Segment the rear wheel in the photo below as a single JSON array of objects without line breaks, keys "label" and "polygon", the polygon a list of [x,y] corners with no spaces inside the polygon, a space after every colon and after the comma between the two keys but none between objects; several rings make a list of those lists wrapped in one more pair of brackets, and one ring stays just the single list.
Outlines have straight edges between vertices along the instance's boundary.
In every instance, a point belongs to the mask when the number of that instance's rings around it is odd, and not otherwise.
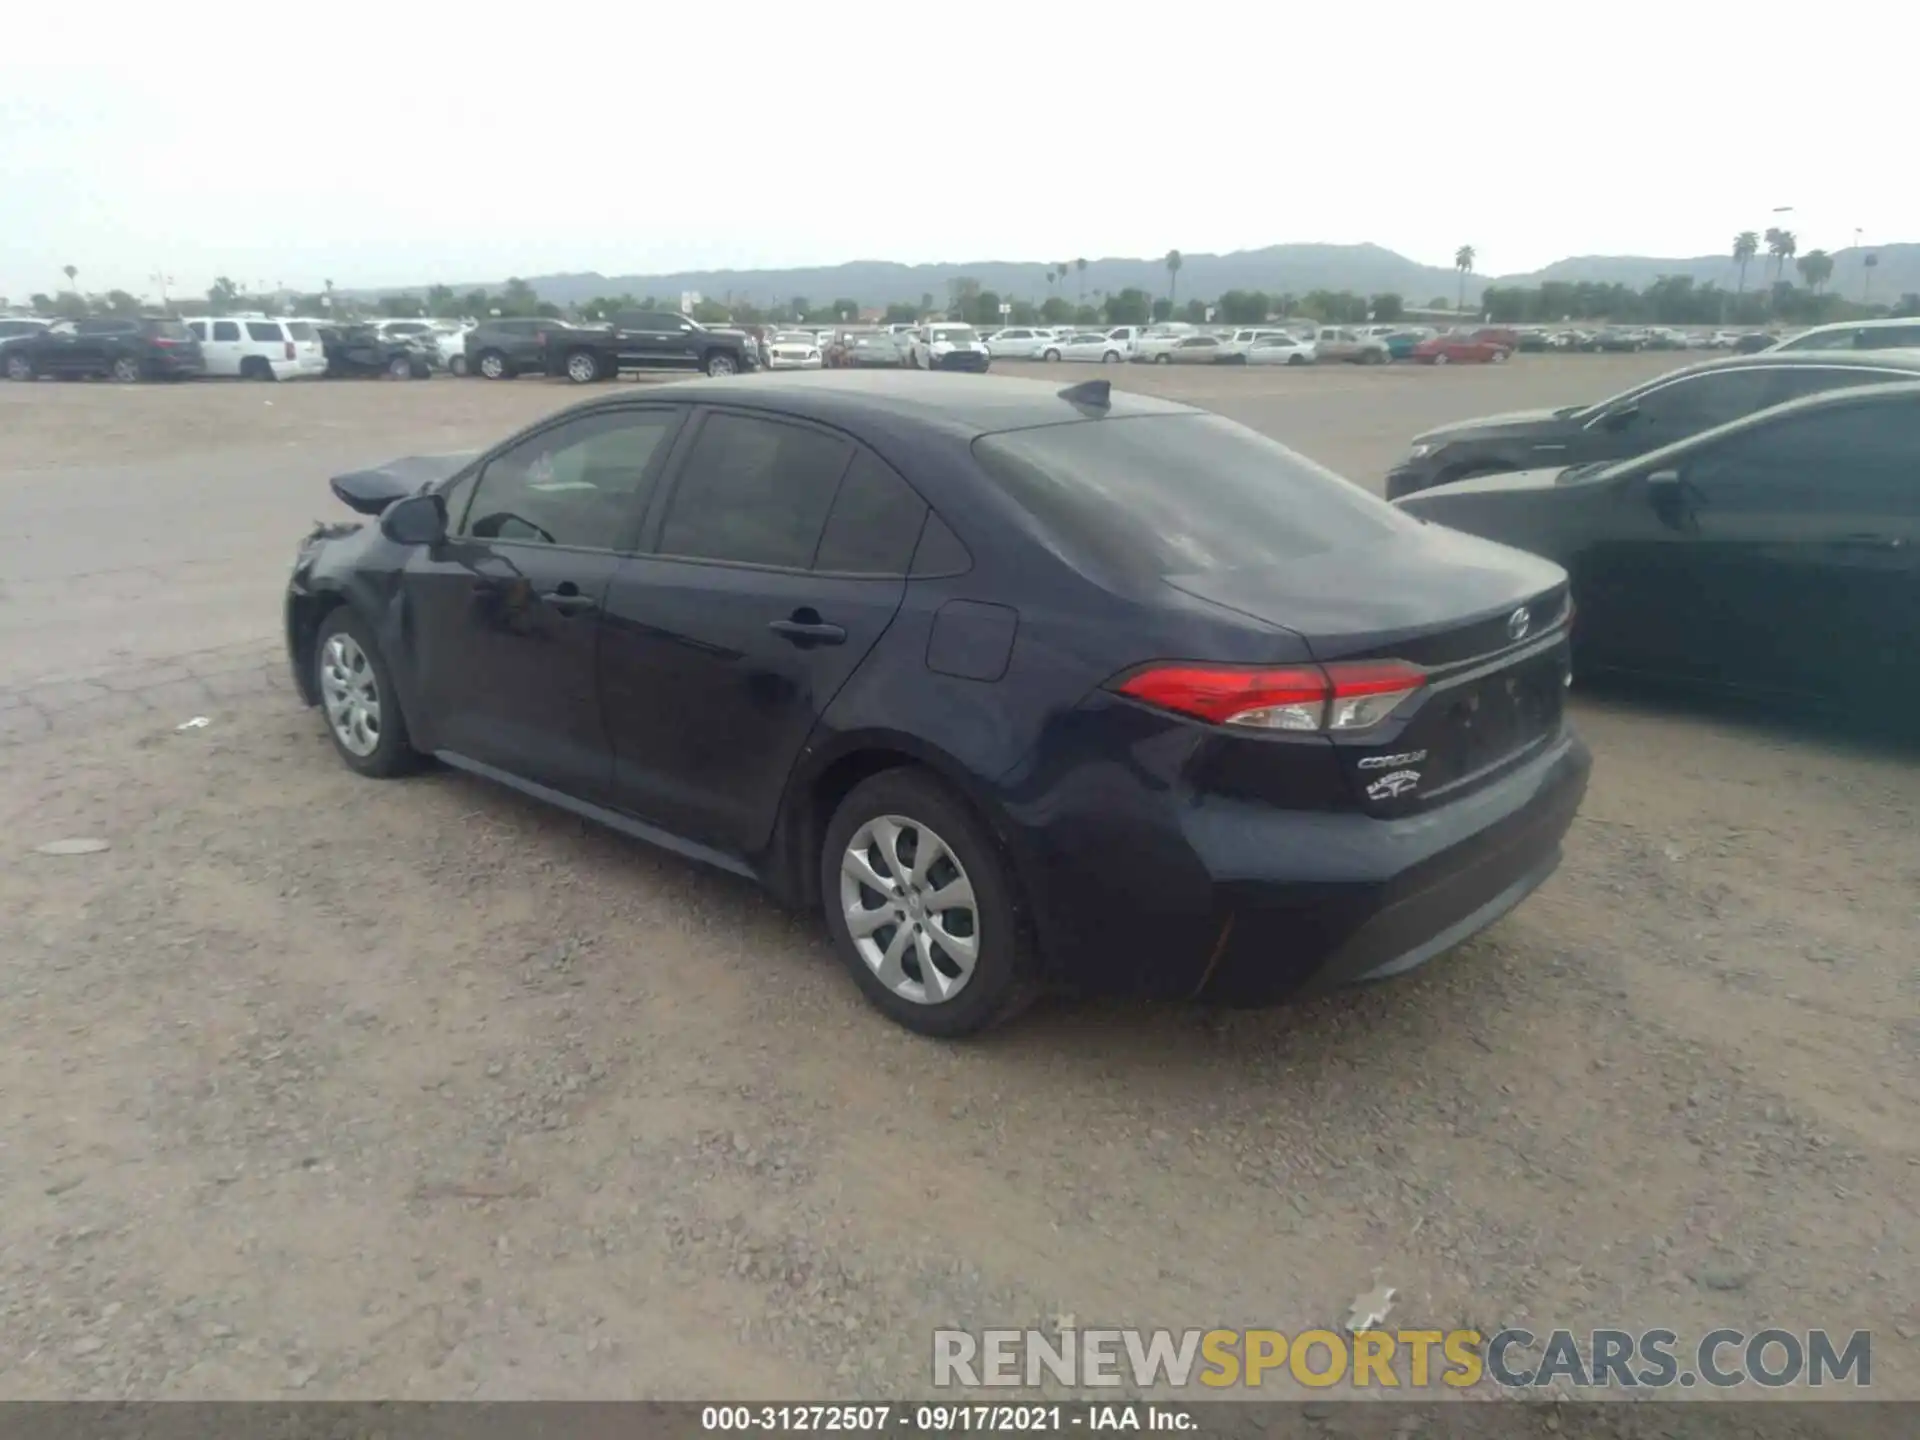
[{"label": "rear wheel", "polygon": [[31,359],[23,354],[11,354],[6,357],[4,369],[7,379],[14,382],[27,382],[35,379],[35,370]]},{"label": "rear wheel", "polygon": [[597,358],[592,352],[585,350],[576,350],[568,355],[565,362],[565,370],[568,379],[577,384],[593,383],[601,378],[601,367]]},{"label": "rear wheel", "polygon": [[448,368],[450,375],[457,377],[465,377],[470,372],[465,354],[456,354],[448,359]]},{"label": "rear wheel", "polygon": [[1049,362],[1058,362],[1062,359],[1061,352],[1056,348],[1049,348],[1042,355],[1043,360]]},{"label": "rear wheel", "polygon": [[732,376],[737,373],[738,367],[733,357],[726,352],[716,351],[708,356],[703,367],[704,371],[709,377],[718,378]]},{"label": "rear wheel", "polygon": [[1508,358],[1508,351],[1497,349],[1492,352],[1490,359],[1491,363],[1498,364],[1504,364]]},{"label": "rear wheel", "polygon": [[1297,353],[1290,356],[1286,363],[1291,366],[1294,365],[1301,365],[1305,363],[1305,357]]},{"label": "rear wheel", "polygon": [[1449,357],[1444,353],[1437,353],[1432,358],[1433,365],[1445,365],[1449,363]]},{"label": "rear wheel", "polygon": [[411,357],[404,355],[396,355],[390,359],[386,367],[386,372],[390,378],[397,380],[409,380],[414,378],[414,363]]},{"label": "rear wheel", "polygon": [[478,359],[478,369],[481,376],[490,380],[510,380],[516,378],[516,372],[503,353],[492,350],[482,352]]},{"label": "rear wheel", "polygon": [[1172,363],[1169,355],[1163,352],[1154,356],[1154,363],[1165,365]]},{"label": "rear wheel", "polygon": [[269,362],[264,357],[255,356],[244,359],[239,372],[241,378],[253,381],[274,381],[276,378]]},{"label": "rear wheel", "polygon": [[131,384],[139,382],[142,377],[141,366],[137,360],[129,356],[122,356],[112,362],[109,372],[110,378],[118,384]]},{"label": "rear wheel", "polygon": [[1119,363],[1122,357],[1118,351],[1112,350],[1108,350],[1103,354],[1102,363],[1107,364],[1115,364]]},{"label": "rear wheel", "polygon": [[922,770],[900,769],[880,773],[856,786],[839,805],[828,827],[821,855],[821,887],[826,920],[837,949],[868,1001],[898,1023],[924,1035],[950,1039],[974,1034],[1018,1012],[1033,995],[1033,949],[1009,865],[987,829],[955,794]]},{"label": "rear wheel", "polygon": [[337,753],[352,770],[371,778],[388,778],[416,768],[420,758],[412,745],[389,670],[367,624],[344,606],[329,613],[319,626],[314,649],[315,685]]}]

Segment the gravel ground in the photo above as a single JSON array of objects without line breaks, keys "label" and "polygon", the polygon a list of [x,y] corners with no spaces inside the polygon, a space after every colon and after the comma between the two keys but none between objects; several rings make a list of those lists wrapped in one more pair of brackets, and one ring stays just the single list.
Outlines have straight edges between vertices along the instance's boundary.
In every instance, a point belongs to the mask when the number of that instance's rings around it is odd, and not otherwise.
[{"label": "gravel ground", "polygon": [[[441,382],[293,387],[0,386],[0,634],[43,646],[0,678],[0,1335],[0,1397],[804,1397],[925,1394],[932,1328],[953,1325],[1325,1326],[1376,1282],[1398,1288],[1393,1326],[1872,1329],[1876,1393],[1919,1399],[1920,995],[1920,771],[1911,752],[1832,742],[1791,726],[1619,697],[1575,701],[1597,772],[1561,874],[1489,934],[1404,982],[1271,1013],[1052,1003],[981,1043],[948,1047],[900,1033],[863,1007],[810,918],[785,915],[751,889],[450,772],[379,785],[346,773],[283,677],[272,583],[334,457],[471,445],[577,395],[561,385]],[[1370,480],[1416,428],[1439,419],[1607,393],[1649,357],[1592,357],[1480,370],[1256,376],[1125,372],[1122,382],[1195,396]],[[139,544],[117,607],[164,605],[184,566],[213,566],[223,614],[117,648],[109,615],[66,616],[46,585],[61,549]],[[139,470],[148,479],[122,531],[114,507],[77,505]],[[111,842],[102,853],[48,857],[36,844],[81,835]],[[149,514],[199,512],[210,518],[155,537]]]}]

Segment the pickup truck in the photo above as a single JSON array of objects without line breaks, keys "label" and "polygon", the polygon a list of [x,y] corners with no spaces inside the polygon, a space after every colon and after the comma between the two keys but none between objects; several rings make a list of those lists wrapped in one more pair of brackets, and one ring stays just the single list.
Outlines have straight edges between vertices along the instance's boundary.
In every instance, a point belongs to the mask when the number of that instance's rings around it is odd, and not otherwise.
[{"label": "pickup truck", "polygon": [[695,371],[719,378],[758,368],[757,345],[743,332],[710,329],[686,316],[665,312],[622,312],[602,326],[570,326],[554,322],[544,329],[545,368],[549,375],[562,375],[580,385],[613,378],[620,370],[669,369]]}]

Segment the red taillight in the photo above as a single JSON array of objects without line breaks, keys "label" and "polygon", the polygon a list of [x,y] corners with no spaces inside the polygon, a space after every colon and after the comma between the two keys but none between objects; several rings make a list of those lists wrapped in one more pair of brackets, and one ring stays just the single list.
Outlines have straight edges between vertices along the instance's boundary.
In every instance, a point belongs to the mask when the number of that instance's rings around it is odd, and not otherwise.
[{"label": "red taillight", "polygon": [[1402,661],[1384,661],[1278,668],[1180,664],[1151,666],[1120,681],[1114,688],[1133,699],[1213,724],[1294,732],[1343,733],[1369,728],[1382,720],[1427,682],[1423,671]]},{"label": "red taillight", "polygon": [[296,348],[294,342],[288,341],[284,347],[284,358],[290,361],[296,359]]},{"label": "red taillight", "polygon": [[177,340],[166,337],[151,337],[152,343],[159,347],[171,347],[179,343]]},{"label": "red taillight", "polygon": [[535,339],[537,345],[544,346],[547,342],[547,336],[546,332],[536,332]]}]

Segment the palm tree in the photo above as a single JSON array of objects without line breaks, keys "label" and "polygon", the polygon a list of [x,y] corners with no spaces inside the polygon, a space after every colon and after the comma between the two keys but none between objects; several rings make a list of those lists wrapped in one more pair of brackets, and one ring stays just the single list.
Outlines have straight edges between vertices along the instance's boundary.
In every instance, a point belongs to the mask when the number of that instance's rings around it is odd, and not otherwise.
[{"label": "palm tree", "polygon": [[1083,257],[1075,260],[1074,266],[1079,276],[1079,302],[1084,305],[1086,297],[1086,281],[1085,277],[1089,262]]},{"label": "palm tree", "polygon": [[1183,264],[1182,257],[1178,249],[1168,251],[1164,263],[1169,275],[1169,305],[1173,306],[1177,293],[1177,275]]},{"label": "palm tree", "polygon": [[1046,281],[1050,293],[1057,278],[1056,271],[1053,267],[1049,267],[1046,272]]},{"label": "palm tree", "polygon": [[1460,282],[1456,310],[1464,312],[1464,291],[1467,280],[1472,273],[1477,253],[1472,245],[1462,245],[1456,251],[1454,258],[1454,266],[1460,275]]},{"label": "palm tree", "polygon": [[1736,234],[1732,249],[1732,258],[1738,269],[1738,283],[1737,294],[1743,293],[1747,266],[1759,251],[1760,239],[1756,233],[1749,229]]},{"label": "palm tree", "polygon": [[1814,294],[1818,295],[1831,277],[1834,266],[1833,258],[1824,249],[1814,249],[1798,259],[1797,267],[1802,277]]},{"label": "palm tree", "polygon": [[1774,281],[1777,285],[1782,277],[1785,263],[1793,258],[1797,251],[1797,239],[1793,232],[1775,227],[1766,232],[1766,247],[1774,266]]},{"label": "palm tree", "polygon": [[71,264],[62,267],[63,273],[67,278],[69,291],[76,289],[77,267]]}]

